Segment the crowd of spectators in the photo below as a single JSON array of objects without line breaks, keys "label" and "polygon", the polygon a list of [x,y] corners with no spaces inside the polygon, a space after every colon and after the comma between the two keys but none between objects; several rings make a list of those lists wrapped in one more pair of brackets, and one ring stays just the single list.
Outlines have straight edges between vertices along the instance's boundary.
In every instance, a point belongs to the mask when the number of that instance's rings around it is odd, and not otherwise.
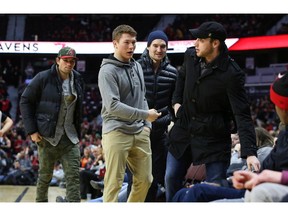
[{"label": "crowd of spectators", "polygon": [[[138,33],[138,40],[144,40],[148,33],[159,21],[163,15],[151,14],[40,14],[30,14],[26,16],[26,21],[24,39],[28,41],[34,40],[45,41],[62,41],[95,42],[111,42],[112,29],[120,24],[125,23],[134,27]],[[266,32],[282,18],[286,14],[177,14],[174,22],[166,24],[168,26],[162,26],[170,40],[191,40],[191,35],[188,30],[196,27],[203,22],[210,20],[214,20],[223,24],[227,31],[229,38],[266,35]],[[9,15],[1,15],[1,20],[0,25],[1,29],[7,29],[7,24],[9,19]],[[277,34],[283,34],[288,32],[287,27],[287,23],[283,23]],[[5,30],[0,33],[0,40],[5,40]]]},{"label": "crowd of spectators", "polygon": [[193,14],[183,15],[182,14],[177,16],[173,23],[170,23],[164,30],[168,36],[170,40],[191,40],[192,36],[188,29],[197,28],[202,22],[213,20],[218,22],[222,24],[226,28],[228,38],[233,38],[246,37],[267,35],[266,34],[267,31],[285,15],[281,14],[220,14],[222,15],[208,14],[204,16],[200,14],[191,15]]},{"label": "crowd of spectators", "polygon": [[73,14],[55,15],[57,14],[37,15],[27,15],[25,33],[25,40],[34,40],[37,34],[37,40],[42,41],[61,41],[94,42],[111,42],[112,31],[115,27],[123,23],[128,24],[134,27],[138,34],[138,40],[144,40],[147,32],[152,29],[159,20],[161,16],[149,14],[138,15],[126,14],[115,14],[111,15],[97,14]]},{"label": "crowd of spectators", "polygon": [[[124,23],[133,26],[138,33],[137,39],[141,41],[145,39],[148,34],[165,14],[77,14],[28,14],[26,17],[24,40],[55,41],[102,42],[110,42],[111,38],[112,30],[117,26]],[[177,14],[174,22],[168,24],[162,28],[166,33],[171,41],[176,40],[188,40],[192,39],[189,29],[197,27],[201,23],[209,20],[213,20],[222,23],[226,29],[229,37],[242,37],[266,35],[267,31],[281,19],[286,14]],[[2,15],[2,29],[7,29],[8,15]],[[277,33],[282,34],[287,32],[287,23],[283,23],[282,27]],[[4,32],[1,37],[4,39]]]}]

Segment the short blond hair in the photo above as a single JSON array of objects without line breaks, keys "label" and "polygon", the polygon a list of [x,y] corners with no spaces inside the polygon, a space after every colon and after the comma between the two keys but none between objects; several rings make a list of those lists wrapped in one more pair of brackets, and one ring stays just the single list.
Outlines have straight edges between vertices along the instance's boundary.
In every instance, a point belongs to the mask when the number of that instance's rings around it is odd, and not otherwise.
[{"label": "short blond hair", "polygon": [[137,33],[134,28],[128,25],[124,24],[122,25],[120,25],[115,28],[112,33],[112,40],[116,40],[117,41],[121,38],[122,34],[126,33],[131,35],[132,36],[137,36]]}]

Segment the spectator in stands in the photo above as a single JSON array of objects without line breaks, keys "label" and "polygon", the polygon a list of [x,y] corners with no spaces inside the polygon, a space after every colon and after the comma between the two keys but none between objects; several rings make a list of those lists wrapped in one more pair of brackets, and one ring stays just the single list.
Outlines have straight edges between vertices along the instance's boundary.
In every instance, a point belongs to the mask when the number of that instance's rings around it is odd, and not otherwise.
[{"label": "spectator in stands", "polygon": [[138,61],[141,65],[143,70],[146,89],[146,97],[149,108],[154,108],[163,114],[157,120],[152,123],[152,129],[150,135],[152,154],[152,167],[153,181],[146,198],[145,202],[155,202],[156,200],[158,188],[158,184],[164,185],[164,179],[166,167],[167,149],[167,136],[168,126],[174,116],[173,108],[171,104],[173,91],[174,92],[177,73],[176,68],[171,65],[167,56],[168,42],[168,37],[163,31],[157,30],[150,33],[147,40],[147,46]]},{"label": "spectator in stands", "polygon": [[35,69],[34,71],[34,67],[33,67],[31,62],[28,62],[27,66],[26,66],[24,71],[25,73],[25,78],[28,80],[32,79],[34,75]]},{"label": "spectator in stands", "polygon": [[12,143],[9,137],[9,135],[4,134],[3,137],[0,137],[0,149],[1,149],[6,153],[8,157],[13,158],[14,155],[13,154]]},{"label": "spectator in stands", "polygon": [[137,33],[130,25],[119,25],[114,29],[112,34],[114,50],[114,54],[112,54],[107,58],[103,59],[98,77],[98,83],[103,103],[101,112],[103,120],[102,131],[102,143],[105,156],[106,166],[106,171],[104,181],[105,186],[103,194],[103,198],[104,202],[117,202],[119,192],[122,186],[126,167],[128,165],[133,176],[133,183],[131,192],[128,198],[128,202],[143,202],[146,196],[153,179],[152,174],[152,165],[150,141],[149,137],[151,128],[151,122],[155,121],[161,114],[155,109],[149,109],[145,96],[145,87],[143,73],[141,65],[132,58],[136,45],[136,39]]},{"label": "spectator in stands", "polygon": [[60,161],[64,169],[66,180],[66,192],[67,198],[58,197],[57,201],[80,202],[80,180],[79,176],[80,156],[79,142],[81,130],[80,130],[82,118],[82,107],[84,84],[81,75],[73,69],[77,59],[75,50],[69,47],[63,47],[59,52],[56,58],[56,63],[52,65],[50,69],[39,73],[33,78],[24,91],[21,97],[20,104],[20,108],[26,132],[38,146],[39,164],[39,175],[37,185],[37,189],[36,202],[48,202],[48,192],[49,184],[52,178],[54,165],[56,161]]},{"label": "spectator in stands", "polygon": [[13,121],[10,117],[0,111],[0,148],[5,152],[8,157],[11,157],[12,151],[11,141],[7,135],[7,133],[12,127],[14,122]]},{"label": "spectator in stands", "polygon": [[51,186],[56,186],[65,185],[65,176],[64,171],[62,165],[59,161],[56,161],[54,165],[53,175],[52,179],[50,183]]},{"label": "spectator in stands", "polygon": [[238,133],[234,133],[236,134],[231,134],[231,139],[232,143],[231,148],[231,154],[230,165],[233,164],[241,164],[243,163],[243,159],[241,157],[240,153],[241,147]]},{"label": "spectator in stands", "polygon": [[2,137],[12,128],[13,124],[13,120],[9,117],[0,111],[0,142],[2,141]]},{"label": "spectator in stands", "polygon": [[94,190],[90,184],[91,179],[92,180],[97,181],[103,181],[103,179],[105,171],[105,161],[102,147],[93,147],[95,146],[91,147],[92,154],[90,162],[86,165],[85,169],[81,169],[80,172],[80,189],[81,199],[88,199],[87,194],[91,194],[90,198],[94,199],[99,196],[102,195],[102,192],[98,190],[98,191]]},{"label": "spectator in stands", "polygon": [[[14,164],[13,162],[13,167],[5,177],[3,181],[4,184],[13,185],[33,185],[35,180],[33,174],[30,169],[29,163],[24,162],[26,161],[20,162],[24,159],[18,160],[20,159],[15,159]],[[29,166],[26,166],[27,165]]]},{"label": "spectator in stands", "polygon": [[188,48],[184,57],[184,62],[178,76],[175,91],[172,102],[175,111],[176,121],[169,134],[169,148],[165,181],[167,201],[172,201],[173,196],[179,189],[183,187],[182,183],[187,170],[191,163],[195,165],[200,164],[205,164],[206,168],[206,181],[216,183],[226,178],[227,169],[230,163],[231,151],[231,133],[233,129],[231,126],[231,122],[237,125],[239,135],[241,143],[241,158],[247,158],[247,165],[250,170],[255,169],[257,172],[260,168],[260,164],[257,158],[257,150],[254,126],[251,117],[250,108],[244,86],[245,82],[245,75],[236,62],[230,58],[225,41],[227,35],[224,27],[219,23],[213,21],[203,23],[197,28],[189,30],[196,39],[195,43],[195,47]]},{"label": "spectator in stands", "polygon": [[240,189],[247,188],[245,195],[245,201],[250,202],[278,202],[282,200],[288,193],[288,173],[287,169],[288,165],[288,145],[287,141],[288,123],[288,95],[287,91],[288,85],[288,71],[283,72],[285,73],[281,73],[271,86],[270,91],[270,95],[271,101],[275,104],[276,112],[279,117],[281,122],[284,126],[283,129],[278,136],[277,142],[273,150],[270,154],[265,160],[263,164],[263,170],[260,174],[256,174],[243,171],[235,172],[232,179],[234,187]]},{"label": "spectator in stands", "polygon": [[244,200],[246,202],[281,202],[288,194],[288,170],[279,171],[275,171],[267,169],[261,172],[260,174],[254,173],[247,171],[242,170],[234,172],[233,183],[235,188],[242,189],[244,188],[247,189],[245,193]]},{"label": "spectator in stands", "polygon": [[6,152],[0,148],[0,184],[3,184],[6,177],[10,170],[11,170],[12,166],[12,159],[8,156]]},{"label": "spectator in stands", "polygon": [[[256,138],[257,152],[257,156],[259,160],[260,164],[260,168],[262,165],[264,160],[269,154],[273,148],[274,144],[274,139],[272,135],[264,128],[260,127],[255,127]],[[227,177],[232,176],[234,171],[239,170],[247,170],[247,167],[246,160],[241,158],[241,145],[239,142],[236,146],[234,155],[232,152],[230,167],[229,165],[229,167],[227,171]],[[235,159],[233,163],[233,157],[236,157],[237,154],[237,157],[242,159],[239,164]]]},{"label": "spectator in stands", "polygon": [[87,164],[87,163],[91,161],[91,148],[90,146],[86,146],[84,149],[83,154],[81,157],[80,162],[80,167],[84,169],[85,169],[85,168]]},{"label": "spectator in stands", "polygon": [[[124,180],[122,186],[118,195],[118,202],[127,202],[127,197],[129,196],[128,191],[128,176],[125,174]],[[94,189],[103,191],[104,187],[104,182],[102,181],[95,181],[91,180],[90,183],[91,185]],[[90,200],[89,202],[103,202],[103,196],[102,196],[95,199]]]},{"label": "spectator in stands", "polygon": [[[7,110],[10,114],[6,113],[8,115],[15,121],[16,119],[18,104],[18,87],[21,82],[22,78],[22,74],[18,65],[14,65],[14,63],[12,63],[11,59],[6,59],[6,64],[4,64],[4,69],[2,73],[2,76],[6,83],[7,87],[7,93],[8,95],[6,99],[5,97],[6,103],[10,103]],[[1,112],[4,112],[3,108]]]},{"label": "spectator in stands", "polygon": [[[16,139],[12,140],[14,141],[10,140],[12,141],[13,150],[13,154],[15,154],[15,155],[19,153],[22,149],[24,147],[24,143],[25,143],[21,135],[17,133],[16,134]],[[13,136],[15,133],[16,132],[13,132]]]},{"label": "spectator in stands", "polygon": [[[0,69],[0,97],[3,98],[8,96],[7,87],[6,81],[3,79],[2,74],[1,68]],[[0,61],[0,66],[1,66],[1,62]]]},{"label": "spectator in stands", "polygon": [[8,137],[6,135],[7,132],[12,128],[13,124],[13,120],[9,117],[0,111],[0,183],[2,183],[4,178],[8,172],[10,167],[9,163],[10,159],[8,158],[11,156],[10,152],[11,154],[10,148],[11,150],[11,142],[9,139],[10,143],[10,147],[8,142],[7,141]]}]

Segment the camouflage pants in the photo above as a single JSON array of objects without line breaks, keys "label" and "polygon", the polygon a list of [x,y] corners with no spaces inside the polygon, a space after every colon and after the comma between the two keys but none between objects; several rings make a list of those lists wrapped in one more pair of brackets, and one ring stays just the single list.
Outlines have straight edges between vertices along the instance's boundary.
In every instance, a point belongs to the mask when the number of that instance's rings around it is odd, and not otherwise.
[{"label": "camouflage pants", "polygon": [[38,143],[39,165],[39,173],[38,177],[37,186],[36,202],[48,202],[48,189],[53,175],[53,171],[55,162],[59,160],[62,164],[65,175],[66,185],[66,199],[70,202],[80,202],[80,178],[79,174],[80,160],[80,151],[79,146],[72,143],[66,135],[63,135],[58,145],[53,147],[49,142],[44,139]]}]

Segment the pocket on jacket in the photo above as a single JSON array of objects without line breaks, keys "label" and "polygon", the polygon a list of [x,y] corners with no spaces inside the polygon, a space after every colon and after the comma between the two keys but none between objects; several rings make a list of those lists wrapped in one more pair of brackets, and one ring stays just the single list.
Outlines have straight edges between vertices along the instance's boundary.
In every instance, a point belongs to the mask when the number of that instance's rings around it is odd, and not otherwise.
[{"label": "pocket on jacket", "polygon": [[55,125],[53,125],[51,120],[52,120],[51,116],[49,115],[39,115],[37,119],[37,123],[38,129],[41,135],[44,136],[51,137],[49,136],[53,135],[53,130],[55,129]]},{"label": "pocket on jacket", "polygon": [[170,143],[186,143],[190,142],[190,133],[185,129],[174,125],[171,129],[168,134],[168,145],[170,145]]}]

